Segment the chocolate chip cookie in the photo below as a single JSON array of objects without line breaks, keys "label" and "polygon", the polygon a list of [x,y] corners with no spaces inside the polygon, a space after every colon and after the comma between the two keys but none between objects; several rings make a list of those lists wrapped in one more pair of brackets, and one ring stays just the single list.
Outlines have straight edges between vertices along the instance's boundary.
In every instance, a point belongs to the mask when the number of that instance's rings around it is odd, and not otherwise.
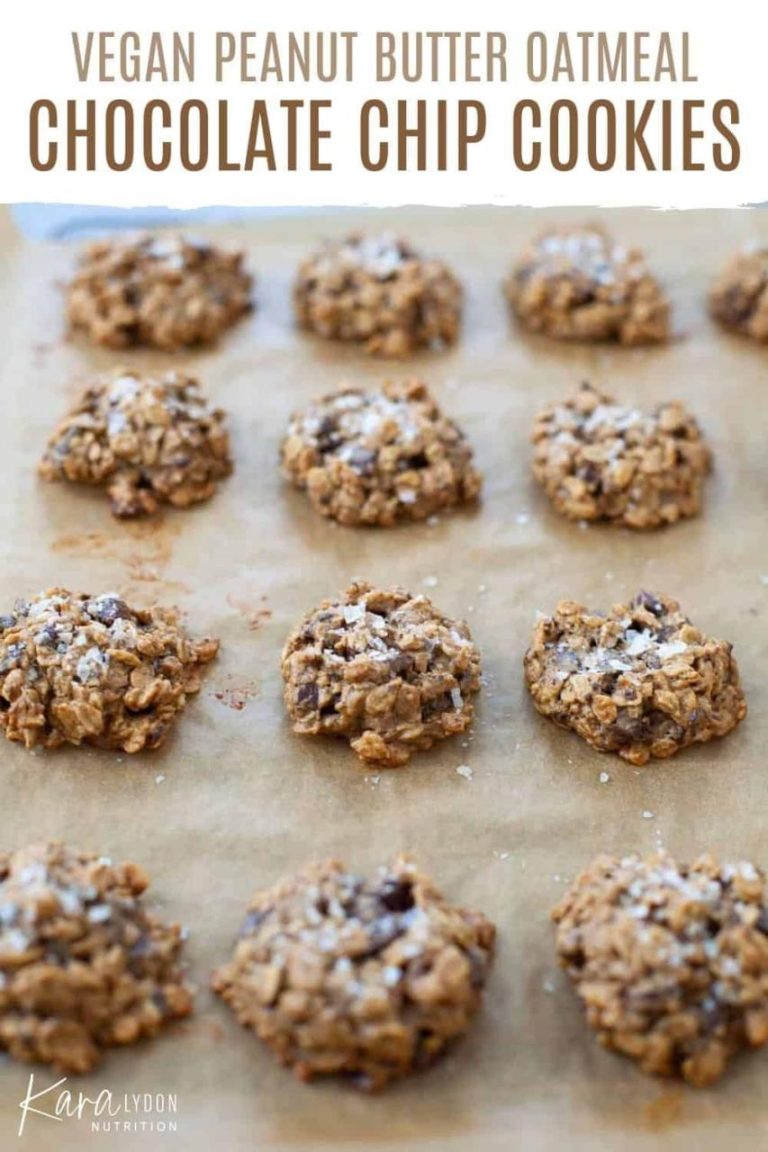
[{"label": "chocolate chip cookie", "polygon": [[283,471],[296,487],[305,491],[319,513],[345,524],[390,526],[399,520],[422,520],[442,509],[477,499],[482,479],[473,466],[471,449],[459,428],[442,413],[426,385],[415,378],[399,383],[385,383],[380,390],[368,392],[350,386],[323,397],[292,417],[281,450]]},{"label": "chocolate chip cookie", "polygon": [[373,1090],[431,1063],[467,1030],[478,1009],[493,955],[495,928],[483,915],[448,903],[430,881],[402,856],[379,869],[372,880],[350,874],[336,861],[317,864],[253,897],[232,961],[215,972],[212,984],[244,1026],[252,1029],[301,1080],[330,1075],[346,1076],[358,1088]]},{"label": "chocolate chip cookie", "polygon": [[220,480],[232,473],[226,415],[221,409],[210,407],[194,378],[174,371],[156,378],[142,376],[122,368],[88,387],[51,437],[38,471],[46,479],[105,486],[115,517],[129,518],[153,514],[163,502],[182,509],[211,498]]},{"label": "chocolate chip cookie", "polygon": [[746,335],[759,342],[768,342],[768,247],[753,246],[735,254],[729,261],[714,283],[710,295],[710,312],[726,328]]},{"label": "chocolate chip cookie", "polygon": [[768,1042],[768,915],[763,874],[750,863],[721,864],[705,855],[689,866],[680,864],[663,852],[649,858],[600,856],[583,872],[554,911],[558,955],[586,1009],[588,1022],[604,1046],[629,1056],[647,1073],[681,1078],[699,1088],[719,1080],[731,1058],[742,1049],[758,1048]]},{"label": "chocolate chip cookie", "polygon": [[251,309],[251,277],[243,268],[243,252],[230,252],[183,236],[146,236],[133,239],[99,241],[89,246],[82,255],[75,274],[68,288],[67,313],[71,329],[84,331],[93,342],[116,350],[140,345],[170,350],[210,343]]},{"label": "chocolate chip cookie", "polygon": [[300,326],[326,338],[359,343],[368,354],[387,357],[401,357],[421,348],[438,348],[453,344],[458,337],[462,299],[462,287],[449,269],[439,261],[421,256],[406,241],[387,235],[366,236],[354,234],[345,239],[327,243],[300,266],[294,296],[297,319]]},{"label": "chocolate chip cookie", "polygon": [[466,625],[439,612],[425,595],[414,596],[400,587],[381,591],[364,582],[353,583],[339,600],[328,600],[306,615],[289,637],[281,657],[285,704],[297,734],[337,736],[348,740],[360,759],[392,767],[405,765],[414,751],[425,750],[438,740],[467,730],[473,718],[473,696],[480,688],[480,656]]},{"label": "chocolate chip cookie", "polygon": [[0,728],[9,740],[23,743],[27,748],[85,744],[132,753],[159,747],[165,740],[176,717],[185,707],[189,696],[199,691],[203,666],[216,657],[218,640],[191,640],[182,629],[177,610],[155,607],[144,609],[132,608],[116,594],[89,596],[54,587],[26,601],[18,600],[12,611],[0,616]]},{"label": "chocolate chip cookie", "polygon": [[611,397],[585,383],[564,402],[547,406],[537,418],[532,437],[534,447],[533,474],[558,512],[570,519],[591,521],[600,520],[638,530],[654,529],[697,514],[700,510],[704,480],[711,468],[711,453],[694,417],[680,403],[668,402],[649,412],[616,404]]},{"label": "chocolate chip cookie", "polygon": [[666,759],[687,746],[727,734],[745,717],[747,709],[730,643],[709,637],[693,626],[674,599],[641,592],[629,605],[615,605],[608,613],[593,612],[572,601],[560,601],[553,615],[540,617],[524,661],[526,681],[537,710],[563,728],[572,729],[598,751],[615,752],[634,765],[645,765],[651,757]]},{"label": "chocolate chip cookie", "polygon": [[109,859],[53,843],[0,854],[0,1046],[16,1060],[49,1064],[64,1074],[88,1072],[98,1064],[107,1048],[126,1045],[156,1034],[163,1025],[192,1012],[192,992],[181,971],[182,930],[178,924],[165,924],[143,906],[142,895],[150,883],[141,869],[130,863],[113,865]]},{"label": "chocolate chip cookie", "polygon": [[662,342],[669,338],[669,305],[660,284],[648,270],[642,253],[619,245],[600,227],[550,229],[525,250],[506,282],[506,294],[513,311],[522,325],[530,331],[556,339],[592,342],[616,342],[628,346]]}]

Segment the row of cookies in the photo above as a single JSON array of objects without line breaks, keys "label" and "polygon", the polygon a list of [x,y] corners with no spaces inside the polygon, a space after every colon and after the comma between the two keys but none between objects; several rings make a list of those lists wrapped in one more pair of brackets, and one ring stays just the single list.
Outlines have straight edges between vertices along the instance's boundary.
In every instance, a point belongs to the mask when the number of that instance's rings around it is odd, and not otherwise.
[{"label": "row of cookies", "polygon": [[[56,587],[17,604],[0,619],[0,728],[8,739],[30,748],[85,744],[133,753],[161,746],[175,720],[201,686],[203,670],[217,656],[219,641],[188,637],[174,608],[135,608],[114,593],[91,596]],[[466,624],[442,612],[429,598],[398,587],[382,589],[357,580],[338,598],[325,600],[301,619],[286,640],[281,659],[285,706],[297,734],[345,739],[363,761],[396,768],[442,739],[467,731],[474,717],[474,698],[481,688],[481,656]],[[592,746],[640,765],[728,733],[746,716],[746,703],[731,645],[696,628],[673,599],[641,592],[630,603],[594,612],[572,601],[562,601],[551,616],[540,615],[524,660],[525,678],[535,707],[561,727],[572,729]]]},{"label": "row of cookies", "polygon": [[[211,342],[252,308],[252,280],[240,254],[188,239],[146,236],[132,241],[99,241],[84,252],[68,290],[68,317],[71,328],[85,332],[94,342],[119,349],[140,345],[172,350]],[[443,262],[420,255],[408,242],[394,237],[355,235],[328,244],[300,265],[293,294],[298,326],[322,337],[355,343],[372,355],[401,357],[422,348],[438,348],[454,344],[459,334],[463,295],[460,281]],[[514,314],[526,329],[560,340],[609,341],[628,346],[662,342],[670,338],[670,306],[662,286],[648,268],[641,252],[617,244],[602,228],[589,226],[547,230],[523,253],[505,282],[505,292]],[[713,284],[709,299],[712,315],[725,327],[768,342],[768,249],[755,247],[737,253]]]},{"label": "row of cookies", "polygon": [[[292,415],[279,452],[285,477],[307,494],[316,511],[343,524],[391,526],[397,522],[424,520],[447,508],[477,499],[483,484],[466,437],[454,421],[444,415],[424,382],[411,379],[368,390],[345,386]],[[154,513],[161,503],[184,508],[208,499],[232,469],[225,412],[208,404],[195,378],[172,372],[154,379],[120,369],[88,387],[52,434],[38,470],[45,479],[105,486],[115,516],[132,517]],[[608,522],[636,529],[656,528],[699,513],[704,482],[711,465],[711,452],[694,417],[679,403],[669,402],[650,412],[615,404],[610,397],[585,384],[562,402],[548,406],[535,418],[533,473],[556,509],[571,520]]]},{"label": "row of cookies", "polygon": [[[433,1063],[467,1031],[479,1008],[493,959],[497,929],[482,913],[449,903],[408,858],[400,856],[370,877],[351,874],[337,860],[315,864],[253,896],[230,959],[214,972],[210,983],[244,1027],[251,1029],[300,1080],[339,1075],[359,1089],[374,1090]],[[763,875],[750,863],[721,864],[706,856],[687,867],[661,852],[650,858],[600,856],[581,874],[551,914],[557,926],[556,951],[603,1045],[633,1058],[645,1072],[679,1077],[700,1088],[717,1081],[736,1052],[768,1043],[768,909]],[[64,1074],[90,1072],[109,1048],[133,1044],[194,1011],[194,992],[181,957],[185,930],[160,919],[142,900],[149,881],[141,868],[55,843],[0,854],[0,1046],[17,1060],[50,1064]]]}]

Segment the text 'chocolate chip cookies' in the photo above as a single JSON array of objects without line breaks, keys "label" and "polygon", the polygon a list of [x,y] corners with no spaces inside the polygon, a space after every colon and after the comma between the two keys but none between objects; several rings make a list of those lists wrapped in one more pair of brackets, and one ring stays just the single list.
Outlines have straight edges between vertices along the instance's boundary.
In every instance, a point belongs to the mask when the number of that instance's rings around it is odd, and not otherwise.
[{"label": "text 'chocolate chip cookies'", "polygon": [[399,520],[421,520],[447,507],[477,499],[482,481],[473,465],[471,449],[457,425],[442,414],[427,386],[413,378],[401,383],[385,383],[380,390],[368,392],[350,387],[325,396],[292,417],[280,452],[285,476],[306,492],[317,511],[344,524],[390,526]]},{"label": "text 'chocolate chip cookies'", "polygon": [[649,1074],[679,1077],[699,1088],[720,1078],[729,1060],[740,1050],[760,1047],[768,1042],[768,915],[764,876],[749,862],[721,865],[711,857],[702,857],[691,866],[679,865],[664,852],[647,858],[599,856],[579,878],[552,913],[557,925],[557,953],[587,1011],[587,1020],[605,1046],[633,1058]]},{"label": "text 'chocolate chip cookies'", "polygon": [[591,342],[616,342],[627,346],[662,342],[669,338],[669,306],[662,288],[648,270],[642,254],[617,244],[599,227],[551,229],[526,249],[505,283],[507,298],[520,323],[529,330],[555,339]]},{"label": "text 'chocolate chip cookies'", "polygon": [[211,498],[219,481],[232,472],[225,412],[208,404],[194,378],[173,372],[158,378],[143,377],[122,368],[88,388],[52,435],[38,470],[44,479],[105,486],[115,516],[127,518],[153,514],[163,502],[182,509]]},{"label": "text 'chocolate chip cookies'", "polygon": [[527,684],[537,710],[560,726],[571,729],[600,752],[615,752],[633,764],[644,765],[652,758],[668,758],[687,746],[727,734],[745,717],[747,709],[730,643],[709,637],[693,626],[674,600],[641,592],[629,605],[616,605],[607,613],[593,612],[572,601],[560,601],[553,615],[540,617],[524,661]]},{"label": "text 'chocolate chip cookies'", "polygon": [[343,240],[328,243],[300,266],[294,294],[297,321],[301,327],[326,338],[357,343],[369,354],[387,357],[400,357],[423,348],[440,348],[455,343],[459,332],[462,298],[461,285],[446,266],[438,261],[422,257],[405,241],[388,235],[368,236],[354,234]]},{"label": "text 'chocolate chip cookies'", "polygon": [[0,854],[0,1047],[18,1061],[48,1063],[65,1074],[88,1072],[98,1064],[105,1049],[130,1044],[157,1033],[164,1024],[191,1013],[193,994],[180,969],[182,930],[178,924],[164,924],[145,908],[141,896],[149,884],[146,875],[133,863],[114,865],[108,859],[55,844]]},{"label": "text 'chocolate chip cookies'", "polygon": [[449,904],[409,860],[401,856],[370,879],[351,875],[336,861],[315,865],[253,898],[231,961],[215,973],[212,985],[232,1009],[242,1025],[253,1030],[301,1080],[330,1075],[347,1076],[356,1087],[371,1090],[428,1065],[467,1030],[478,1009],[493,955],[495,928],[482,914]]},{"label": "text 'chocolate chip cookies'", "polygon": [[328,600],[306,615],[287,640],[282,659],[285,704],[297,734],[337,736],[348,740],[360,759],[392,767],[404,766],[414,752],[428,749],[437,741],[468,729],[474,712],[472,697],[480,688],[480,655],[465,624],[445,616],[423,595],[414,596],[400,587],[382,591],[360,581],[351,585],[339,601]]},{"label": "text 'chocolate chip cookies'", "polygon": [[87,744],[134,753],[162,745],[177,715],[185,708],[188,698],[201,688],[202,667],[214,659],[219,642],[212,639],[193,640],[185,635],[175,609],[131,607],[114,593],[92,597],[55,587],[27,601],[18,601],[12,612],[0,616],[0,728],[9,740],[24,743],[27,748]]},{"label": "text 'chocolate chip cookies'", "polygon": [[680,403],[666,403],[649,413],[616,404],[612,398],[586,384],[562,403],[550,405],[539,414],[532,436],[534,448],[533,473],[558,512],[572,520],[604,521],[638,530],[654,529],[697,514],[700,510],[703,482],[711,468],[711,454],[696,422]]},{"label": "text 'chocolate chip cookies'", "polygon": [[68,289],[67,310],[70,327],[85,332],[93,342],[115,349],[146,346],[169,350],[211,343],[251,309],[251,277],[242,267],[242,252],[228,252],[210,245],[178,236],[143,236],[133,240],[108,240],[97,242],[85,250]]}]

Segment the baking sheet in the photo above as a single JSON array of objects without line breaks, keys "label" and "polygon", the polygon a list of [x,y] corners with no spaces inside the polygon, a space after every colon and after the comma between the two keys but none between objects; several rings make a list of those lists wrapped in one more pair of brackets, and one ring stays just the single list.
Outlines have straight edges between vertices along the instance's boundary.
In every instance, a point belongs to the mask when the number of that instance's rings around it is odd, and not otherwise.
[{"label": "baking sheet", "polygon": [[[616,235],[647,248],[673,299],[679,338],[665,349],[565,347],[524,336],[510,324],[499,285],[509,259],[545,222],[584,213],[461,209],[270,218],[215,233],[245,246],[257,277],[258,310],[214,350],[177,357],[231,413],[236,471],[210,504],[146,525],[116,524],[99,492],[37,481],[34,466],[52,425],[89,373],[112,366],[116,356],[64,338],[60,289],[75,248],[22,242],[3,219],[1,237],[0,606],[52,584],[180,604],[193,632],[219,635],[222,653],[164,751],[133,757],[87,750],[32,754],[17,746],[0,744],[0,842],[5,848],[52,836],[147,867],[156,906],[191,928],[187,956],[200,989],[196,1016],[152,1042],[109,1054],[98,1074],[66,1086],[96,1093],[177,1093],[177,1132],[92,1133],[89,1120],[29,1117],[22,1143],[41,1152],[100,1147],[210,1149],[526,1149],[743,1149],[768,1146],[767,1051],[738,1062],[721,1086],[702,1094],[644,1078],[629,1062],[600,1050],[554,960],[549,912],[567,881],[598,851],[651,850],[661,843],[684,859],[707,849],[768,864],[765,829],[768,716],[765,682],[768,605],[766,414],[768,351],[717,330],[706,317],[702,293],[729,250],[748,239],[768,240],[768,217],[758,212],[604,213]],[[400,849],[410,849],[451,897],[484,910],[499,926],[498,958],[476,1028],[442,1065],[370,1099],[336,1084],[299,1086],[207,990],[207,973],[228,954],[249,894],[313,858],[337,855],[363,871]],[[283,638],[300,613],[357,576],[427,591],[444,610],[468,619],[483,654],[486,678],[471,739],[449,741],[397,772],[362,767],[345,745],[295,738],[283,716],[278,661]],[[537,609],[549,610],[562,595],[606,606],[640,587],[677,595],[697,624],[734,641],[751,712],[730,737],[641,770],[599,754],[536,715],[523,688],[521,661]],[[326,523],[278,479],[278,442],[290,410],[343,380],[366,384],[409,371],[425,375],[444,407],[465,427],[487,481],[480,509],[390,531],[349,530]],[[695,411],[715,447],[716,467],[700,519],[651,535],[573,526],[556,517],[529,479],[528,433],[537,409],[586,377],[624,400],[651,404],[677,396]],[[298,260],[319,237],[355,226],[394,228],[450,261],[468,290],[463,337],[454,351],[387,365],[293,332],[289,285]],[[0,1060],[0,1146],[12,1148],[30,1069]],[[124,358],[135,368],[166,367],[174,359],[133,352]],[[36,1088],[53,1083],[52,1073],[36,1068]]]}]

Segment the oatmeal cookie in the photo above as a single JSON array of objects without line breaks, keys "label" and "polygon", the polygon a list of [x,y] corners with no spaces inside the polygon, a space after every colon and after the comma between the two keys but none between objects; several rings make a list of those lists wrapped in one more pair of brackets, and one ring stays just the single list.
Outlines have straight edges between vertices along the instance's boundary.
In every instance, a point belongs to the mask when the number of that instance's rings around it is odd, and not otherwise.
[{"label": "oatmeal cookie", "polygon": [[734,255],[714,283],[710,295],[710,309],[713,316],[725,327],[746,335],[759,342],[768,342],[768,247],[750,247]]},{"label": "oatmeal cookie", "polygon": [[720,1079],[729,1060],[740,1050],[760,1047],[768,1042],[768,912],[763,874],[748,862],[721,865],[708,855],[688,866],[679,864],[664,852],[645,859],[632,855],[620,859],[599,856],[580,877],[552,913],[557,926],[557,953],[587,1011],[587,1019],[604,1046],[635,1059],[645,1073],[678,1077],[699,1088]]},{"label": "oatmeal cookie", "polygon": [[403,240],[387,235],[365,237],[356,233],[339,242],[329,242],[300,266],[294,296],[298,325],[323,337],[360,343],[368,354],[390,357],[401,357],[421,348],[437,348],[455,343],[460,325],[462,294],[461,286],[449,269],[439,261],[423,258]]},{"label": "oatmeal cookie", "polygon": [[144,907],[141,897],[149,882],[144,872],[132,863],[113,865],[109,859],[53,843],[0,854],[0,1046],[16,1060],[49,1064],[65,1074],[88,1072],[98,1064],[107,1048],[130,1044],[157,1033],[163,1025],[192,1012],[192,991],[181,972],[180,955],[183,934],[179,924],[165,924]]},{"label": "oatmeal cookie", "polygon": [[99,241],[85,249],[68,290],[67,314],[71,328],[84,331],[93,342],[116,350],[139,345],[169,350],[210,343],[251,309],[251,278],[243,268],[243,252],[230,252],[181,236],[142,236],[136,239]]},{"label": "oatmeal cookie", "polygon": [[703,482],[711,467],[711,453],[693,416],[678,402],[665,403],[649,413],[615,404],[612,398],[585,384],[564,402],[548,406],[538,416],[532,437],[534,447],[533,474],[559,513],[573,520],[602,520],[638,530],[657,528],[697,514],[700,510]]},{"label": "oatmeal cookie", "polygon": [[447,903],[434,885],[403,856],[379,870],[372,880],[348,874],[337,860],[315,865],[253,898],[231,961],[214,974],[213,985],[245,1027],[251,1028],[302,1081],[325,1075],[346,1075],[358,1088],[379,1089],[392,1080],[431,1064],[454,1041],[466,1032],[478,1008],[492,960],[495,928],[483,915]]},{"label": "oatmeal cookie", "polygon": [[217,483],[232,472],[225,412],[209,405],[194,378],[173,371],[158,378],[143,377],[122,368],[86,389],[70,413],[65,417],[51,437],[38,471],[45,480],[60,480],[105,486],[115,517],[129,518],[155,513],[162,502],[182,509],[210,498],[216,491]]},{"label": "oatmeal cookie", "polygon": [[427,749],[436,741],[467,730],[475,712],[471,698],[480,688],[480,655],[465,624],[441,614],[425,595],[413,595],[401,588],[380,590],[358,581],[349,587],[340,601],[328,600],[306,615],[288,639],[282,657],[285,703],[296,733],[347,738],[360,759],[395,768],[405,764],[414,751]]},{"label": "oatmeal cookie", "polygon": [[23,743],[27,748],[88,744],[132,753],[161,746],[177,714],[185,708],[189,696],[200,690],[202,667],[215,657],[219,642],[211,639],[193,640],[184,635],[176,609],[130,607],[115,593],[92,597],[55,587],[26,601],[18,600],[12,612],[0,616],[0,728],[9,740]]},{"label": "oatmeal cookie", "polygon": [[556,339],[592,342],[613,341],[627,346],[662,342],[669,338],[669,306],[662,288],[648,270],[642,253],[619,246],[600,227],[552,229],[541,235],[524,253],[505,284],[506,295],[519,321],[527,329]]},{"label": "oatmeal cookie", "polygon": [[615,752],[634,765],[644,765],[652,757],[666,759],[687,746],[727,734],[745,717],[747,709],[730,643],[709,637],[693,626],[674,600],[641,592],[629,605],[615,605],[608,614],[592,612],[575,602],[560,601],[552,617],[540,617],[524,662],[526,680],[537,710],[563,728],[572,729],[598,751]]},{"label": "oatmeal cookie", "polygon": [[323,397],[292,418],[280,452],[284,473],[298,488],[305,490],[318,512],[347,525],[392,525],[398,520],[421,520],[446,507],[476,499],[481,487],[481,477],[473,466],[471,449],[459,428],[442,414],[426,385],[415,378],[399,383],[385,383],[380,391],[368,392],[352,386]]}]

